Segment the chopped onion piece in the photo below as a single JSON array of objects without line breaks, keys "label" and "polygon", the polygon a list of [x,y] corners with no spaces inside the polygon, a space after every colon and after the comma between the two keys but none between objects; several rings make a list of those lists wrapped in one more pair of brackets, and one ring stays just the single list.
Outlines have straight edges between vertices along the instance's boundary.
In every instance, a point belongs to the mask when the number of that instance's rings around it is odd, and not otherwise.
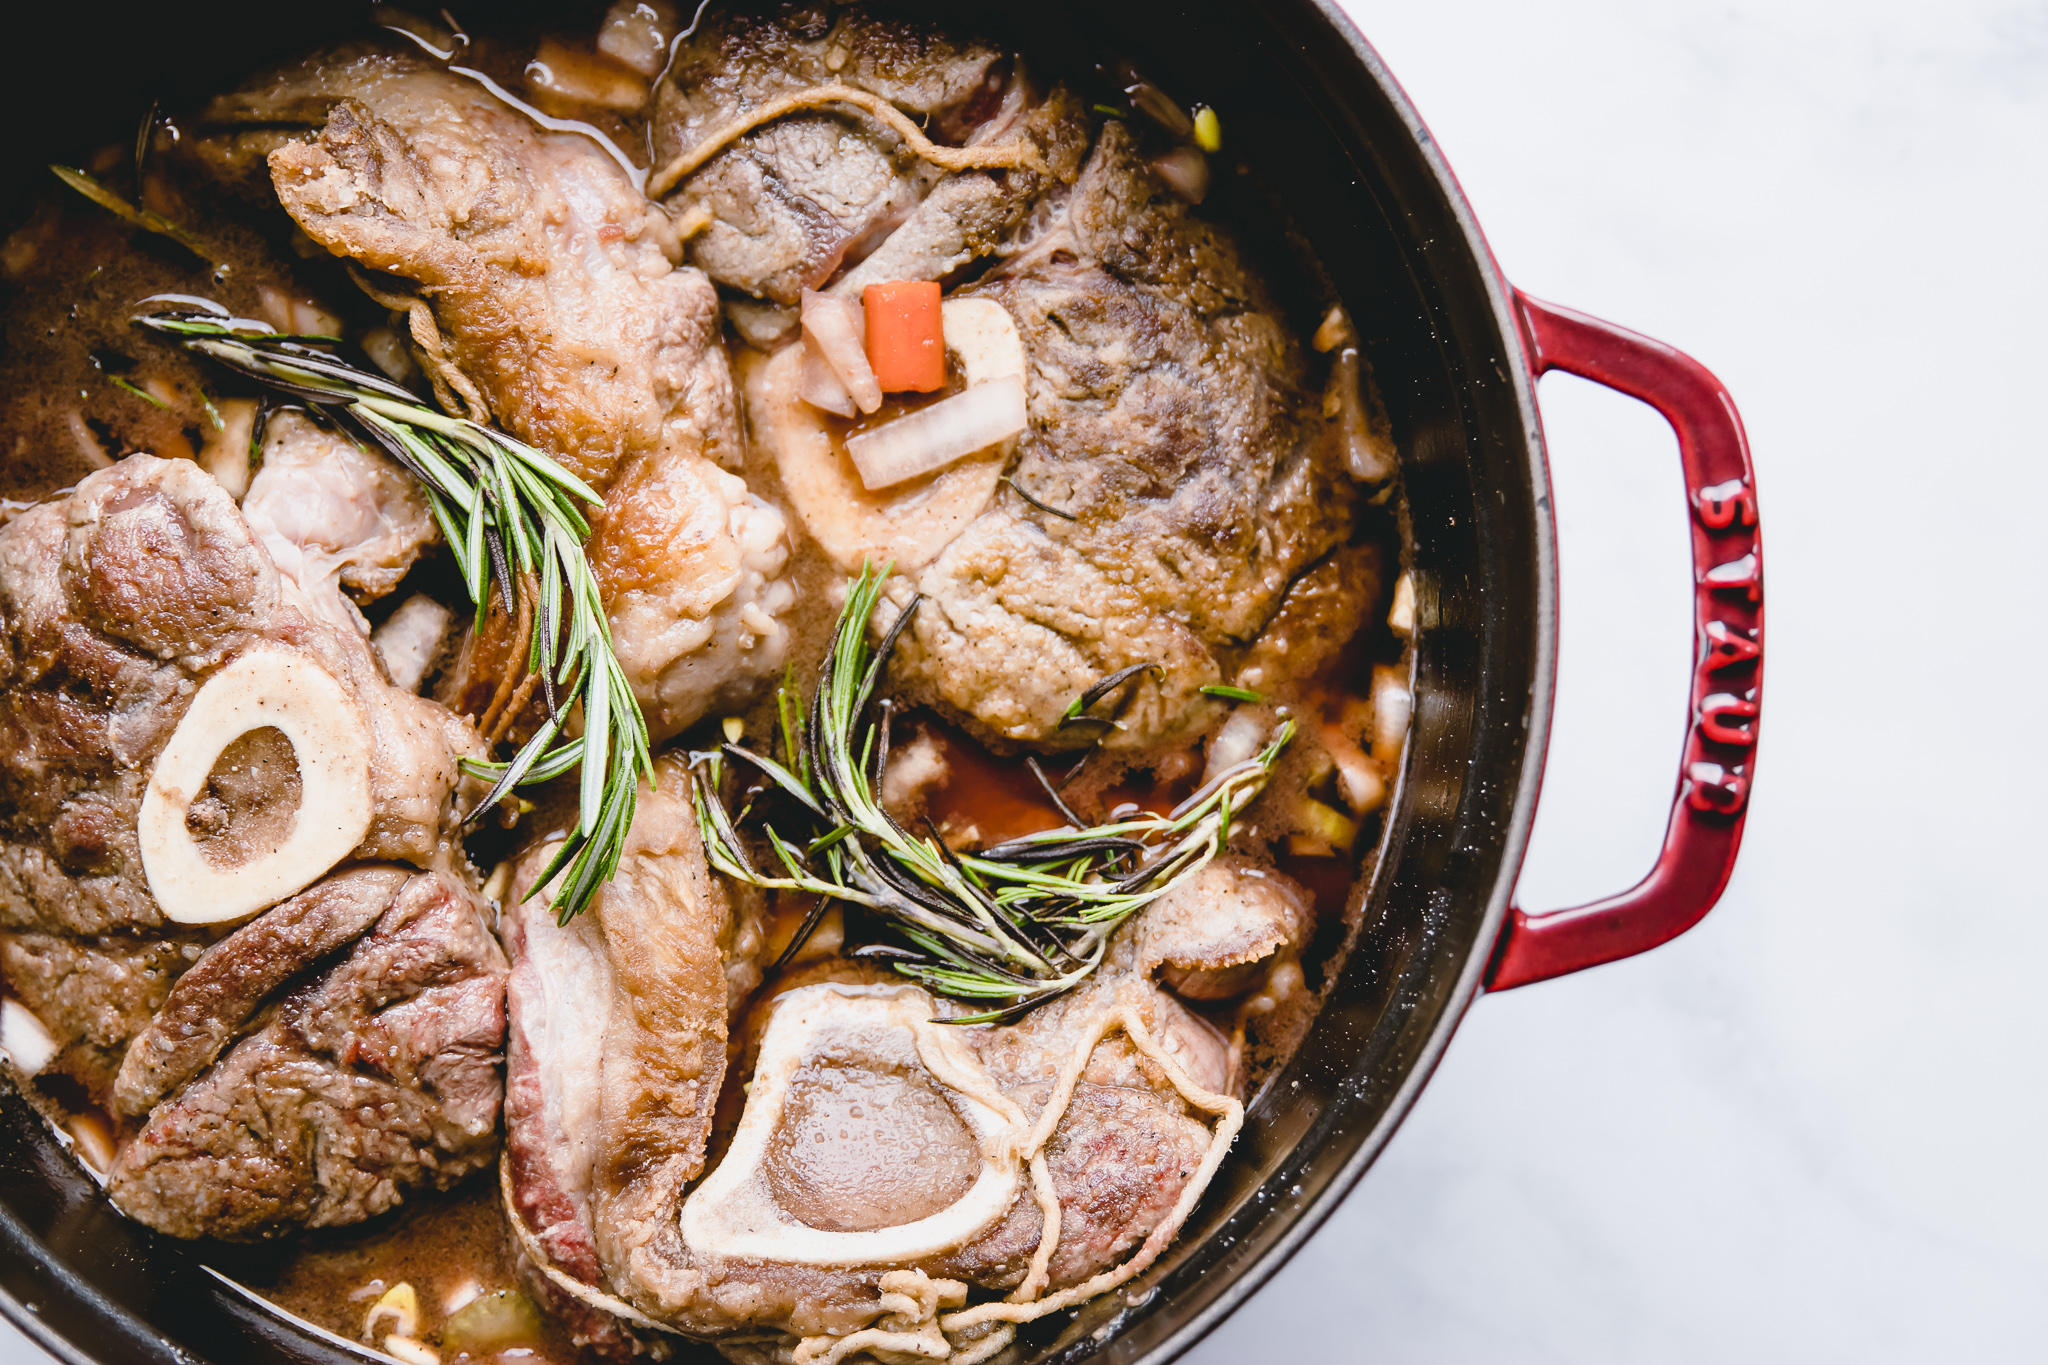
[{"label": "chopped onion piece", "polygon": [[1252,707],[1241,707],[1234,711],[1214,737],[1209,741],[1206,765],[1200,785],[1206,786],[1227,771],[1254,758],[1264,745],[1267,735],[1267,726],[1260,712]]},{"label": "chopped onion piece", "polygon": [[419,1324],[418,1296],[410,1282],[401,1281],[390,1288],[374,1303],[366,1317],[362,1334],[365,1340],[373,1339],[379,1331],[387,1328],[405,1336],[411,1336],[417,1332]]},{"label": "chopped onion piece", "polygon": [[1010,376],[983,383],[847,440],[846,449],[868,490],[880,489],[935,471],[963,457],[996,444],[1025,430],[1027,422],[1024,388],[1020,377]]},{"label": "chopped onion piece", "polygon": [[18,1001],[9,998],[0,1001],[0,1049],[24,1075],[33,1076],[45,1070],[59,1049],[52,1035],[35,1014]]},{"label": "chopped onion piece", "polygon": [[1353,477],[1362,481],[1377,482],[1391,477],[1395,471],[1395,457],[1389,441],[1376,431],[1366,408],[1363,388],[1364,378],[1358,346],[1347,344],[1339,349],[1332,365],[1325,408],[1334,412],[1347,465]]},{"label": "chopped onion piece", "polygon": [[1184,144],[1154,159],[1151,164],[1154,171],[1178,197],[1191,204],[1201,204],[1209,188],[1210,176],[1206,158],[1200,149],[1192,145]]},{"label": "chopped onion piece", "polygon": [[441,1343],[444,1349],[476,1357],[539,1344],[544,1337],[545,1327],[539,1310],[529,1298],[516,1290],[500,1289],[488,1294],[480,1294],[456,1310],[441,1329]]},{"label": "chopped onion piece", "polygon": [[812,338],[807,334],[800,343],[803,351],[799,383],[799,396],[814,407],[848,418],[854,417],[859,410],[851,395],[827,362]]},{"label": "chopped onion piece", "polygon": [[1176,138],[1186,139],[1195,135],[1195,125],[1180,105],[1153,83],[1126,67],[1127,83],[1124,90],[1134,107]]},{"label": "chopped onion piece", "polygon": [[1353,814],[1361,817],[1379,808],[1384,802],[1386,794],[1385,777],[1376,763],[1338,726],[1325,725],[1323,732],[1324,745],[1338,774],[1340,792]]},{"label": "chopped onion piece", "polygon": [[1387,621],[1390,632],[1402,639],[1413,638],[1415,627],[1415,592],[1412,572],[1404,572],[1396,582]]},{"label": "chopped onion piece", "polygon": [[1357,345],[1358,339],[1347,312],[1340,303],[1332,306],[1314,334],[1313,345],[1316,351],[1326,354],[1341,345]]},{"label": "chopped onion piece", "polygon": [[1298,855],[1323,856],[1347,852],[1355,841],[1358,833],[1357,823],[1323,802],[1304,795],[1298,799],[1295,816],[1302,828],[1290,841],[1290,851]]},{"label": "chopped onion piece", "polygon": [[220,421],[220,428],[206,440],[199,462],[231,496],[239,501],[247,492],[251,476],[251,446],[258,406],[254,399],[220,399],[216,407]]},{"label": "chopped onion piece", "polygon": [[424,594],[413,594],[371,633],[372,648],[383,662],[393,685],[404,691],[416,692],[447,640],[452,619],[451,609]]},{"label": "chopped onion piece", "polygon": [[806,289],[802,293],[801,314],[803,332],[861,412],[872,413],[880,407],[883,396],[865,351],[865,322],[862,304]]},{"label": "chopped onion piece", "polygon": [[1412,699],[1405,670],[1393,664],[1377,664],[1373,668],[1371,686],[1373,714],[1372,739],[1372,756],[1385,770],[1396,769],[1408,732],[1412,711]]}]

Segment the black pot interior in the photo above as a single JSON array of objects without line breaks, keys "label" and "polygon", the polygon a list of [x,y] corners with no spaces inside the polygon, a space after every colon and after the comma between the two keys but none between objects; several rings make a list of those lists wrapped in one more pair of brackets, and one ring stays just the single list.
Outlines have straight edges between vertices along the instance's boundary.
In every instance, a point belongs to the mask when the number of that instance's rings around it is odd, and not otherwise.
[{"label": "black pot interior", "polygon": [[[1533,770],[1547,716],[1551,628],[1548,509],[1529,383],[1490,261],[1379,61],[1313,0],[1103,5],[1059,2],[1005,26],[1028,52],[1126,55],[1169,90],[1196,94],[1223,112],[1228,140],[1220,171],[1243,159],[1256,170],[1234,194],[1266,196],[1274,211],[1246,215],[1284,253],[1290,229],[1309,243],[1358,323],[1403,456],[1406,518],[1419,603],[1415,729],[1380,860],[1352,891],[1363,928],[1317,1023],[1289,1066],[1254,1097],[1242,1137],[1197,1215],[1164,1262],[1133,1286],[1036,1326],[1003,1360],[1162,1360],[1183,1349],[1251,1292],[1310,1232],[1384,1144],[1479,986],[1533,811]],[[246,1264],[247,1249],[216,1252],[163,1240],[117,1216],[17,1094],[0,1095],[0,1285],[8,1314],[45,1341],[68,1340],[81,1358],[102,1361],[342,1361],[352,1354],[287,1326],[207,1273],[202,1263]],[[128,136],[152,97],[175,109],[269,61],[360,23],[359,5],[219,3],[45,14],[55,40],[31,44],[18,32],[6,102],[13,136],[0,146],[0,210],[10,228],[45,162]]]}]

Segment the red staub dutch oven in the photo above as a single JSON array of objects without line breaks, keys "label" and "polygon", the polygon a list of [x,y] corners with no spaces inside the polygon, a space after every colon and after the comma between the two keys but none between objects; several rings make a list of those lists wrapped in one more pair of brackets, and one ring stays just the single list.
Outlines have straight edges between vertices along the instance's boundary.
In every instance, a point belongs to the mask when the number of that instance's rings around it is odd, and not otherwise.
[{"label": "red staub dutch oven", "polygon": [[[1387,1143],[1475,998],[1644,952],[1687,930],[1715,904],[1736,858],[1754,766],[1762,674],[1763,609],[1758,507],[1744,431],[1728,394],[1704,367],[1666,345],[1522,294],[1504,279],[1429,132],[1373,49],[1330,0],[1093,4],[1056,0],[1030,13],[954,4],[949,16],[1075,61],[1125,55],[1162,86],[1216,105],[1228,130],[1217,195],[1266,196],[1240,219],[1270,224],[1280,253],[1289,228],[1308,242],[1359,326],[1404,459],[1405,521],[1417,603],[1414,730],[1381,847],[1353,890],[1363,928],[1317,1022],[1289,1066],[1254,1096],[1239,1144],[1173,1252],[1135,1285],[1033,1329],[1007,1360],[1170,1360],[1252,1294],[1319,1225]],[[1536,914],[1514,904],[1513,890],[1536,807],[1552,708],[1557,622],[1555,535],[1535,381],[1558,368],[1647,401],[1674,427],[1691,505],[1696,659],[1671,816],[1656,868],[1638,886],[1594,905]],[[210,1271],[231,1253],[162,1240],[116,1216],[16,1094],[0,1095],[0,1310],[64,1360],[109,1362],[341,1361],[352,1353],[283,1323]],[[250,68],[363,21],[355,6],[229,2],[109,12],[106,6],[42,12],[58,41],[39,45],[12,18],[9,135],[0,182],[17,201],[45,161],[128,134],[149,97],[191,101]]]}]

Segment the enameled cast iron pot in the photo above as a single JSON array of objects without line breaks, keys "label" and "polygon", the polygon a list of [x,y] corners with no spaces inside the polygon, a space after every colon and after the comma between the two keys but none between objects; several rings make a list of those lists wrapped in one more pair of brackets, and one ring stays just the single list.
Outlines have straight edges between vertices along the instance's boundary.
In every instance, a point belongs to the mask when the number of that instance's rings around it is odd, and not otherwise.
[{"label": "enameled cast iron pot", "polygon": [[[1417,600],[1415,724],[1379,870],[1360,888],[1365,928],[1325,1009],[1293,1062],[1254,1098],[1240,1143],[1172,1254],[1134,1286],[1036,1327],[1006,1358],[1165,1362],[1245,1301],[1317,1227],[1386,1144],[1476,997],[1642,952],[1690,928],[1717,900],[1735,860],[1753,768],[1762,672],[1761,550],[1751,464],[1729,395],[1703,367],[1665,345],[1523,296],[1503,279],[1446,163],[1383,62],[1330,0],[1139,4],[1034,6],[1030,48],[1122,52],[1170,90],[1197,92],[1223,112],[1231,152],[1249,160],[1321,259],[1359,326],[1402,453]],[[1662,856],[1641,885],[1597,905],[1540,915],[1516,909],[1511,898],[1537,801],[1551,711],[1557,621],[1554,527],[1534,381],[1550,368],[1578,374],[1651,403],[1675,428],[1691,504],[1697,643],[1689,726]],[[152,1235],[117,1216],[15,1093],[0,1094],[0,1311],[62,1359],[110,1364],[345,1360],[353,1353],[287,1325],[204,1269],[213,1254]],[[1,182],[14,196],[52,158],[126,135],[151,95],[184,102],[362,18],[358,7],[240,2],[46,14],[58,40],[38,45],[15,29]]]}]

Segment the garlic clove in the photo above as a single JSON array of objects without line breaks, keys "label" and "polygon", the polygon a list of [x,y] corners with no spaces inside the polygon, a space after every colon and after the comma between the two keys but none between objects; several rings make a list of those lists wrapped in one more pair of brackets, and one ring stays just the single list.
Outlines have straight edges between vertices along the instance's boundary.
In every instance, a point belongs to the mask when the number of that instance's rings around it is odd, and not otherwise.
[{"label": "garlic clove", "polygon": [[[144,870],[152,894],[168,920],[189,925],[240,920],[298,892],[328,871],[364,839],[371,821],[370,734],[359,707],[341,683],[308,656],[265,649],[238,657],[204,683],[156,762],[144,793],[137,827]],[[187,815],[223,750],[243,734],[266,727],[277,727],[291,742],[300,773],[302,797],[289,834],[277,849],[233,867],[219,867],[205,856],[187,825]]]}]

